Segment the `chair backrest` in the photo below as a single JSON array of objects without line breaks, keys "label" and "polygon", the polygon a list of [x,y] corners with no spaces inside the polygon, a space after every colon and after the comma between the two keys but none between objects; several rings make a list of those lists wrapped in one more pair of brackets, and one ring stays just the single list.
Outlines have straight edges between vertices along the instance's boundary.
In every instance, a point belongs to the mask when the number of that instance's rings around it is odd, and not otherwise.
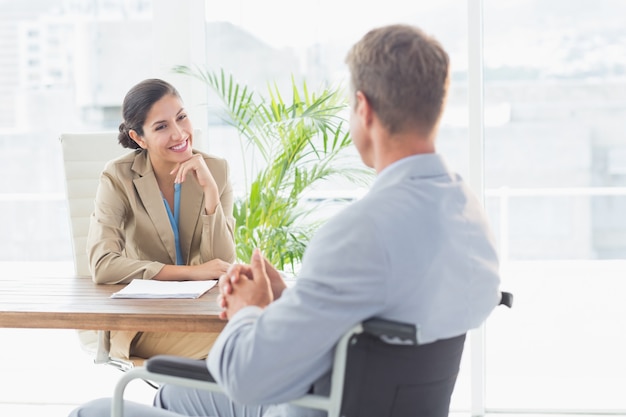
[{"label": "chair backrest", "polygon": [[448,417],[450,401],[458,374],[465,341],[465,334],[456,337],[422,345],[400,345],[383,342],[379,337],[364,332],[355,336],[349,341],[343,396],[340,415],[347,417]]},{"label": "chair backrest", "polygon": [[117,142],[118,131],[108,132],[80,133],[64,133],[60,135],[64,166],[66,185],[66,191],[70,220],[75,271],[77,276],[90,276],[86,250],[86,241],[89,225],[89,220],[94,208],[94,200],[101,172],[108,161],[131,151],[130,149],[124,148]]},{"label": "chair backrest", "polygon": [[[130,149],[124,148],[117,141],[118,131],[105,131],[103,132],[75,133],[64,133],[59,136],[62,147],[66,185],[66,190],[70,219],[75,272],[79,276],[90,276],[86,250],[86,241],[89,225],[89,220],[94,208],[94,201],[101,172],[108,161],[131,151]],[[202,150],[201,143],[202,136],[200,130],[194,130],[194,148]]]}]

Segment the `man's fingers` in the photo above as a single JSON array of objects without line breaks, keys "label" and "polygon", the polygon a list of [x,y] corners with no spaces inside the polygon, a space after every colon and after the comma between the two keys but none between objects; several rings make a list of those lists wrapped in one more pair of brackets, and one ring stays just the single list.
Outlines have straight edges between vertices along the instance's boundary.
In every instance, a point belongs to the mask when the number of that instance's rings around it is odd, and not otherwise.
[{"label": "man's fingers", "polygon": [[248,276],[248,278],[252,279],[252,275],[251,277],[248,270],[247,272],[248,266],[241,264],[232,264],[228,269],[226,273],[230,281],[234,284],[238,282],[241,276]]},{"label": "man's fingers", "polygon": [[256,279],[262,277],[266,275],[265,263],[259,249],[255,248],[252,255],[251,264],[252,269],[253,273],[253,278]]},{"label": "man's fingers", "polygon": [[217,298],[217,303],[219,307],[223,309],[227,307],[227,303],[223,294],[219,294]]}]

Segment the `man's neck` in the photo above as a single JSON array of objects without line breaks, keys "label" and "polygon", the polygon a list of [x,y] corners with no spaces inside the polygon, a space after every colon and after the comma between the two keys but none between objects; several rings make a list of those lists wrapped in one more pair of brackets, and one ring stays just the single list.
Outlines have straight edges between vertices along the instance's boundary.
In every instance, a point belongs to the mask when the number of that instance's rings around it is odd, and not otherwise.
[{"label": "man's neck", "polygon": [[435,153],[434,138],[422,137],[414,135],[409,135],[405,134],[386,138],[378,142],[375,152],[374,168],[378,174],[388,166],[400,160],[414,155],[431,153]]}]

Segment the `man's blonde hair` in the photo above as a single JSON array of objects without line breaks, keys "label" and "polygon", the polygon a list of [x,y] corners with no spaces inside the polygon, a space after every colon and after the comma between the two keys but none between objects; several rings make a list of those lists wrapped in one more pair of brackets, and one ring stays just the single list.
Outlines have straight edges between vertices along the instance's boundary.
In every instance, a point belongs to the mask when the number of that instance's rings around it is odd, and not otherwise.
[{"label": "man's blonde hair", "polygon": [[436,126],[442,113],[447,91],[449,67],[449,57],[438,41],[427,35],[421,29],[408,25],[391,25],[371,30],[349,50],[346,61],[350,71],[352,92],[360,91],[365,95],[384,126],[393,134],[409,128],[418,128],[428,135]]}]

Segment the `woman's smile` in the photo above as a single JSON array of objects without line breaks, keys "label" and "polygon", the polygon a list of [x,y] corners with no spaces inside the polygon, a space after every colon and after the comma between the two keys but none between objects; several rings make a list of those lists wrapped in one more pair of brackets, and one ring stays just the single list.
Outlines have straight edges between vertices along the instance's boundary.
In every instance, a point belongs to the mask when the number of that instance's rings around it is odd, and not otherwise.
[{"label": "woman's smile", "polygon": [[169,149],[175,152],[183,152],[187,150],[189,142],[189,139],[186,139],[185,141],[181,143],[171,147]]}]

